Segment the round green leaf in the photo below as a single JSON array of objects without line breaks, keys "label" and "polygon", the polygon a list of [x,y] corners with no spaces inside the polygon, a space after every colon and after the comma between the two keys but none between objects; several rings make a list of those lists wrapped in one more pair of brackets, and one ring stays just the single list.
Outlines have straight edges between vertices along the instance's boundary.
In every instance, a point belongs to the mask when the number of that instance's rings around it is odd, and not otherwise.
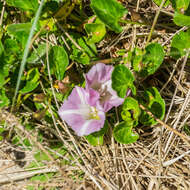
[{"label": "round green leaf", "polygon": [[123,120],[129,123],[134,123],[132,124],[136,126],[138,123],[138,118],[141,112],[141,111],[139,107],[138,101],[131,97],[127,97],[124,102],[122,106],[122,110],[121,115]]},{"label": "round green leaf", "polygon": [[175,24],[179,26],[190,26],[190,16],[184,15],[180,13],[176,12],[175,12],[173,21],[174,21]]},{"label": "round green leaf", "polygon": [[[141,104],[145,106],[150,112],[158,118],[162,120],[164,118],[165,112],[165,102],[162,98],[159,92],[155,87],[152,87],[145,90],[144,95],[140,100]],[[142,124],[150,126],[155,124],[158,122],[155,119],[150,116],[144,111],[142,110],[140,115],[139,120]]]},{"label": "round green leaf", "polygon": [[122,28],[118,23],[121,17],[128,12],[126,8],[121,5],[117,0],[91,0],[91,7],[100,20],[112,30],[116,32],[117,33],[122,32]]},{"label": "round green leaf", "polygon": [[177,11],[183,11],[187,10],[189,6],[190,0],[170,0],[172,3],[173,8]]},{"label": "round green leaf", "polygon": [[104,23],[103,23],[97,18],[95,22],[96,23],[85,24],[85,29],[88,35],[88,37],[87,42],[90,43],[96,43],[102,40],[106,33],[106,29]]},{"label": "round green leaf", "polygon": [[175,35],[172,40],[171,47],[171,51],[170,53],[172,57],[177,59],[185,55],[187,51],[190,47],[190,30],[188,30],[185,32],[181,31],[180,33]]},{"label": "round green leaf", "polygon": [[114,137],[116,140],[117,141],[120,143],[127,144],[136,142],[139,137],[139,135],[135,133],[132,132],[132,130],[133,126],[129,123],[125,122],[122,122],[120,123],[115,127],[113,132],[114,136]]},{"label": "round green leaf", "polygon": [[159,68],[163,61],[165,53],[164,55],[164,51],[163,48],[160,44],[156,43],[151,43],[153,44],[149,44],[145,49],[145,53],[142,60],[142,69],[139,74],[144,77],[152,74]]},{"label": "round green leaf", "polygon": [[124,98],[126,95],[128,89],[130,88],[135,95],[136,91],[134,84],[133,83],[134,79],[135,80],[133,75],[129,69],[125,66],[123,65],[119,65],[115,67],[112,73],[112,87],[117,93],[119,97]]}]

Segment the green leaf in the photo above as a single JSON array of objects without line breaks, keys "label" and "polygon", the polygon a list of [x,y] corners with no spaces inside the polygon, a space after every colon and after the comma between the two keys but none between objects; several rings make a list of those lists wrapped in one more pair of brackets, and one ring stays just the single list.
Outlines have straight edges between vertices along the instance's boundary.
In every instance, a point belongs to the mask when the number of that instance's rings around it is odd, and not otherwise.
[{"label": "green leaf", "polygon": [[93,133],[87,136],[85,136],[85,137],[90,144],[94,146],[103,145],[103,139],[104,135],[107,131],[109,126],[108,127],[108,123],[109,122],[105,121],[104,126],[100,131],[96,132]]},{"label": "green leaf", "polygon": [[176,10],[180,11],[184,12],[183,11],[187,10],[188,6],[189,6],[190,0],[171,0],[171,1],[173,5]]},{"label": "green leaf", "polygon": [[135,48],[132,54],[132,64],[134,71],[139,72],[142,70],[143,66],[142,62],[144,53],[144,51],[138,48]]},{"label": "green leaf", "polygon": [[85,23],[85,27],[84,25],[86,31],[88,35],[88,37],[87,42],[90,43],[96,43],[102,40],[106,33],[106,28],[104,24],[105,23],[103,23],[97,18],[95,22],[94,23],[86,24]]},{"label": "green leaf", "polygon": [[[163,0],[153,0],[159,7],[160,5],[162,1]],[[169,0],[166,0],[165,4],[164,2],[164,7],[168,6],[170,2]]]},{"label": "green leaf", "polygon": [[133,143],[137,141],[139,137],[139,135],[135,133],[134,134],[132,130],[133,126],[130,124],[132,123],[122,122],[118,124],[114,129],[113,133],[114,137],[119,143],[128,144]]},{"label": "green leaf", "polygon": [[[4,65],[4,63],[0,61],[0,88],[2,88],[6,81],[5,80],[7,79],[5,79],[9,74],[9,65],[8,64]],[[3,59],[2,60],[3,62]]]},{"label": "green leaf", "polygon": [[91,134],[92,135],[89,135],[85,137],[89,143],[93,146],[98,146],[103,145],[103,136],[95,136]]},{"label": "green leaf", "polygon": [[[155,87],[152,87],[145,90],[143,97],[140,98],[140,103],[144,106],[154,115],[161,120],[164,118],[165,112],[165,103],[161,96],[159,92]],[[155,124],[158,122],[155,120],[144,111],[142,110],[140,115],[139,120],[142,124],[150,126]]]},{"label": "green leaf", "polygon": [[29,70],[27,74],[26,81],[27,79],[26,84],[24,87],[24,88],[21,89],[20,92],[21,93],[23,94],[28,93],[34,90],[39,84],[40,73],[39,72],[37,68],[32,68],[34,69]]},{"label": "green leaf", "polygon": [[127,97],[124,102],[122,106],[122,111],[121,113],[122,119],[128,123],[133,123],[133,124],[135,127],[138,123],[138,118],[141,112],[140,108],[139,107],[138,101],[131,97]]},{"label": "green leaf", "polygon": [[28,63],[32,63],[32,64],[36,63],[39,59],[45,55],[46,51],[46,44],[40,44],[36,50],[32,52],[32,53],[28,59],[27,60]]},{"label": "green leaf", "polygon": [[85,65],[86,64],[90,64],[90,61],[91,59],[96,57],[97,56],[97,52],[96,47],[94,43],[87,44],[87,39],[86,37],[82,37],[82,36],[76,33],[71,34],[72,37],[76,42],[82,49],[83,50],[78,49],[74,44],[71,44],[73,51],[70,57],[71,59],[76,61],[80,63]]},{"label": "green leaf", "polygon": [[6,97],[5,89],[1,89],[0,92],[0,108],[3,107],[8,106],[10,102],[7,96]]},{"label": "green leaf", "polygon": [[12,35],[16,37],[19,32],[23,32],[27,34],[29,34],[31,27],[32,24],[30,23],[20,23],[16,24],[11,24],[7,26],[7,31],[9,35]]},{"label": "green leaf", "polygon": [[142,60],[142,68],[139,74],[144,77],[152,74],[159,68],[162,63],[164,59],[164,55],[165,55],[163,48],[160,44],[156,43],[151,43],[153,44],[149,44],[145,49],[145,53]]},{"label": "green leaf", "polygon": [[172,57],[177,59],[185,55],[187,51],[190,47],[190,29],[185,32],[181,31],[180,33],[175,35],[172,40],[171,47],[171,51],[170,53]]},{"label": "green leaf", "polygon": [[7,30],[7,31],[9,35],[14,37],[21,43],[23,48],[24,48],[29,35],[32,24],[30,23],[19,23],[17,24],[12,24],[8,25]]},{"label": "green leaf", "polygon": [[37,152],[34,156],[34,157],[38,162],[43,161],[50,161],[50,159],[47,154],[41,151]]},{"label": "green leaf", "polygon": [[63,47],[59,46],[53,46],[51,49],[49,56],[50,64],[51,73],[55,74],[55,75],[58,81],[59,80],[63,80],[64,76],[64,74],[69,63],[69,61],[67,53]]},{"label": "green leaf", "polygon": [[16,40],[14,39],[9,38],[5,40],[4,43],[5,50],[7,55],[19,53],[20,48]]},{"label": "green leaf", "polygon": [[4,128],[0,127],[0,134],[1,134],[6,130]]},{"label": "green leaf", "polygon": [[[45,176],[44,174],[36,175],[30,178],[30,182],[31,180],[33,183],[33,181],[48,182],[49,179],[50,181],[50,178],[54,175],[51,171],[51,173],[47,173]],[[45,188],[42,187],[40,187],[36,190],[42,190]]]},{"label": "green leaf", "polygon": [[123,65],[119,65],[115,67],[112,73],[112,87],[117,93],[119,97],[124,98],[126,95],[128,89],[130,88],[132,90],[133,94],[136,94],[136,90],[134,85],[133,82],[135,80],[133,75],[129,69],[125,66]]},{"label": "green leaf", "polygon": [[6,0],[7,4],[10,6],[14,6],[14,7],[22,9],[28,11],[26,10],[36,11],[38,7],[38,0]]},{"label": "green leaf", "polygon": [[180,13],[176,12],[175,12],[174,16],[174,20],[173,18],[175,24],[179,26],[190,26],[190,16],[184,15]]},{"label": "green leaf", "polygon": [[121,17],[122,17],[128,12],[126,8],[121,5],[117,0],[91,0],[91,7],[99,19],[112,30],[116,32],[117,33],[122,32],[122,28],[118,23]]}]

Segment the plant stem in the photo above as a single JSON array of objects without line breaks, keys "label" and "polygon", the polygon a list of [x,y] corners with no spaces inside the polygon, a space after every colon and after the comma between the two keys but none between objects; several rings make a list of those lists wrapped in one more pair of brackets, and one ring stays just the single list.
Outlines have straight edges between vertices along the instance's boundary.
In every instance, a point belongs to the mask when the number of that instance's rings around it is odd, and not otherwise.
[{"label": "plant stem", "polygon": [[148,37],[146,44],[147,46],[151,38],[152,34],[154,30],[154,28],[156,24],[158,18],[161,10],[165,2],[165,0],[162,0],[161,5],[160,3],[159,9],[158,9],[154,18],[153,24],[152,25],[151,30]]}]

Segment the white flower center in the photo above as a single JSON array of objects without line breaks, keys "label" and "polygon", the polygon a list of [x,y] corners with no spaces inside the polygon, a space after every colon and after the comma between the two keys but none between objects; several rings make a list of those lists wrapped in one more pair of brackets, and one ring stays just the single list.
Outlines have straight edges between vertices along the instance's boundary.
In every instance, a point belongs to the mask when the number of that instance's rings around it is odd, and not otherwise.
[{"label": "white flower center", "polygon": [[100,118],[98,114],[98,111],[95,107],[91,106],[90,106],[86,104],[84,105],[85,104],[81,105],[80,109],[81,113],[86,120],[92,120],[90,119],[100,120]]}]

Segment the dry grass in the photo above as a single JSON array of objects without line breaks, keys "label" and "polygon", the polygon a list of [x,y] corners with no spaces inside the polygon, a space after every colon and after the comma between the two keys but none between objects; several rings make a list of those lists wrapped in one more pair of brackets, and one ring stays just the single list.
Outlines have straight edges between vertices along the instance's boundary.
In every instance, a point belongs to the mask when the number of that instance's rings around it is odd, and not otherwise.
[{"label": "dry grass", "polygon": [[[7,124],[7,129],[14,129],[18,136],[28,138],[34,147],[31,151],[21,142],[26,156],[22,161],[26,161],[26,166],[34,159],[32,155],[39,149],[47,154],[50,159],[45,168],[36,168],[36,173],[31,173],[35,171],[27,171],[19,167],[15,159],[14,155],[7,151],[9,149],[14,150],[19,149],[4,140],[0,145],[0,178],[1,190],[8,189],[24,189],[31,184],[36,187],[42,186],[45,190],[56,186],[59,189],[76,189],[80,190],[84,189],[117,190],[139,190],[143,189],[150,190],[157,189],[162,190],[176,190],[174,189],[186,190],[190,189],[190,161],[189,152],[190,148],[189,141],[169,130],[162,124],[150,127],[141,127],[137,128],[141,138],[135,143],[128,145],[123,145],[118,143],[112,138],[111,131],[113,126],[110,126],[109,134],[105,138],[105,145],[98,147],[93,147],[87,143],[85,139],[76,137],[65,124],[60,121],[55,119],[50,108],[49,111],[54,119],[55,131],[46,122],[40,125],[36,122],[36,131],[40,128],[49,132],[47,133],[55,135],[58,140],[63,143],[67,150],[67,154],[56,160],[52,157],[51,150],[48,149],[46,141],[41,143],[36,140],[35,133],[31,134],[26,131],[18,118],[12,114],[5,110],[0,110],[0,120],[6,120]],[[146,82],[154,81],[166,102],[166,115],[164,123],[176,130],[181,134],[187,136],[183,131],[184,124],[190,125],[190,83],[189,78],[190,76],[187,56],[175,62],[173,60],[167,59],[158,73]],[[116,57],[115,51],[122,48],[128,49],[135,44],[144,48],[151,26],[139,26],[129,25],[120,35],[114,36],[108,36],[104,41],[99,44],[100,51],[100,55],[109,55],[110,58]],[[161,24],[156,26],[153,34],[152,41],[157,41],[168,48],[172,38],[180,29],[167,26],[160,27]],[[158,7],[152,4],[148,1],[139,1],[135,3],[124,1],[125,4],[141,13],[142,19],[153,20]],[[50,170],[56,173],[54,178],[45,183],[39,182],[32,183],[28,178],[37,173],[48,173]],[[161,20],[172,14],[171,7],[165,9],[161,9]],[[59,163],[64,159],[68,160],[68,164],[64,165]],[[30,117],[31,113],[29,111],[27,115],[19,114],[23,117]],[[78,177],[81,170],[83,173],[82,180]],[[56,125],[60,124],[62,128],[61,129]],[[54,43],[54,39],[49,42]],[[75,175],[75,179],[70,178]],[[69,159],[73,156],[74,160]],[[55,152],[52,154],[59,154]]]}]

